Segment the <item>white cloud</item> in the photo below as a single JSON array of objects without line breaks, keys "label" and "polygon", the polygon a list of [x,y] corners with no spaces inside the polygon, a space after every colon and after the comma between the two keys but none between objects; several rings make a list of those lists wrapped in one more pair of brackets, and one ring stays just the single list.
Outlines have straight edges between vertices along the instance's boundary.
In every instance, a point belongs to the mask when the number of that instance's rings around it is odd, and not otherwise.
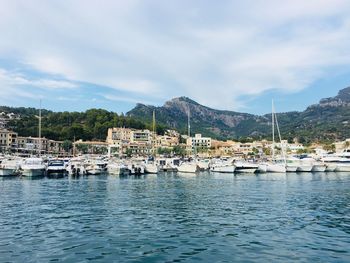
[{"label": "white cloud", "polygon": [[133,104],[142,95],[153,102],[176,96],[185,95],[213,107],[232,109],[238,109],[246,106],[238,98],[245,95],[254,96],[268,90],[276,89],[288,92],[300,91],[319,79],[327,75],[330,67],[349,67],[350,57],[348,50],[350,43],[350,2],[345,0],[243,1],[206,2],[172,1],[105,1],[103,5],[96,1],[12,1],[3,1],[0,13],[0,33],[2,37],[0,44],[0,58],[4,57],[22,62],[42,72],[60,76],[69,80],[61,81],[47,79],[34,81],[24,76],[10,76],[13,86],[25,81],[27,85],[56,88],[75,88],[76,82],[87,82],[131,93],[127,96],[105,95],[111,100],[127,101]]},{"label": "white cloud", "polygon": [[10,72],[10,71],[3,69],[0,68],[0,81],[2,88],[2,90],[8,89],[12,89],[13,87],[26,86],[30,86],[49,90],[52,89],[74,89],[79,87],[79,85],[75,84],[75,83],[64,80],[44,79],[45,78],[33,79],[29,79],[23,74]]}]

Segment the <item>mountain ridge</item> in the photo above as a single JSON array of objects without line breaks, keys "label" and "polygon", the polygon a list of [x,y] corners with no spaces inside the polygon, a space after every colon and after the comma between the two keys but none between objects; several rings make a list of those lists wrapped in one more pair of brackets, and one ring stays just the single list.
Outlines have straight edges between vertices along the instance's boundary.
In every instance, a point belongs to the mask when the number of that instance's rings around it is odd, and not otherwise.
[{"label": "mountain ridge", "polygon": [[[151,121],[153,109],[156,113],[157,122],[162,124],[179,130],[185,133],[187,126],[187,117],[188,111],[190,111],[191,121],[191,125],[193,132],[201,133],[206,136],[210,136],[220,139],[236,139],[240,137],[266,137],[270,136],[271,130],[271,114],[257,115],[240,112],[214,109],[198,103],[186,96],[177,97],[165,102],[163,106],[158,107],[150,105],[138,104],[131,110],[127,112],[127,116]],[[309,139],[313,141],[323,141],[347,138],[350,134],[347,124],[350,119],[350,86],[340,90],[336,96],[328,98],[321,99],[318,104],[311,105],[303,111],[292,111],[277,114],[282,132],[289,140],[297,139],[302,142]]]}]

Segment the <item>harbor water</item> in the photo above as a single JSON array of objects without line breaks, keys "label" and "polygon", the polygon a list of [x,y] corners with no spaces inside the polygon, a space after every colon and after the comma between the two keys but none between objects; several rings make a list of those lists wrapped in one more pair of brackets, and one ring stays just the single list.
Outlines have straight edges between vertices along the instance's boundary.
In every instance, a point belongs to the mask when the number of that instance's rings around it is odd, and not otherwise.
[{"label": "harbor water", "polygon": [[205,262],[231,262],[235,261],[256,262],[350,262],[350,173],[304,173],[243,175],[203,173],[197,175],[169,173],[120,178],[106,175],[55,179],[44,178],[33,180],[19,177],[9,178],[0,178],[0,262]]}]

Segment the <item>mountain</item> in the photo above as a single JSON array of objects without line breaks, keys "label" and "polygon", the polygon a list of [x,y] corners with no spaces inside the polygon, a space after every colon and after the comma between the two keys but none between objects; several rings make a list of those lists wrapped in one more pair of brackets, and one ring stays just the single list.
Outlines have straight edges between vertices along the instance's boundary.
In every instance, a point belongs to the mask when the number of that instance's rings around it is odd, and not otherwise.
[{"label": "mountain", "polygon": [[[256,138],[269,137],[271,132],[271,113],[261,116],[245,113],[230,111],[217,110],[202,105],[186,97],[179,97],[166,102],[163,106],[159,107],[141,104],[137,104],[135,108],[128,112],[127,116],[143,120],[150,122],[152,118],[152,112],[155,111],[157,123],[179,130],[185,134],[187,130],[187,117],[188,111],[190,111],[191,121],[191,129],[192,133],[201,133],[206,136],[210,136],[214,138],[223,139],[245,137],[252,137]],[[330,141],[350,137],[350,87],[338,91],[338,96],[323,99],[317,104],[309,106],[305,111],[299,112],[289,112],[277,114],[282,135],[283,138],[290,140],[297,139],[301,142],[322,141]]]},{"label": "mountain", "polygon": [[193,132],[199,132],[205,135],[221,139],[234,138],[250,135],[255,136],[266,134],[268,127],[268,118],[251,114],[228,111],[217,110],[201,105],[194,101],[186,97],[179,97],[166,102],[162,107],[149,106],[142,104],[137,104],[135,108],[127,113],[127,116],[133,117],[139,119],[143,119],[151,122],[153,109],[155,110],[157,123],[160,123],[168,127],[176,129],[184,133],[187,131],[187,124],[188,112],[190,112],[191,128]]}]

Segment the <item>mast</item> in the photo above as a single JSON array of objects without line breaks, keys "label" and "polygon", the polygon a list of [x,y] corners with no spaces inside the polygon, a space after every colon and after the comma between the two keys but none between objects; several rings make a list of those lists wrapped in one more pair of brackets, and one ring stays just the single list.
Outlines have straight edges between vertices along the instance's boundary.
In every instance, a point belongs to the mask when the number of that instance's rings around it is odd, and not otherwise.
[{"label": "mast", "polygon": [[39,116],[39,129],[38,134],[39,132],[38,136],[39,134],[39,158],[41,155],[42,144],[41,139],[41,117],[42,119],[41,114],[41,104],[42,102],[40,98]]},{"label": "mast", "polygon": [[152,126],[153,132],[153,136],[151,144],[152,144],[152,152],[155,157],[154,141],[156,140],[156,136],[155,131],[156,133],[156,127],[155,114],[155,110],[153,110],[153,119]]},{"label": "mast", "polygon": [[193,151],[192,146],[192,142],[190,128],[190,109],[188,105],[188,140],[187,138],[188,142],[190,139],[191,143],[191,149],[188,150],[188,156],[190,157],[191,152]]},{"label": "mast", "polygon": [[272,118],[272,156],[274,160],[275,157],[275,141],[274,126],[274,103],[272,99],[272,114],[271,112]]},{"label": "mast", "polygon": [[286,163],[286,156],[284,146],[282,142],[281,135],[278,122],[276,113],[275,116],[275,120],[277,129],[280,142],[282,155],[284,160],[285,165]]},{"label": "mast", "polygon": [[190,139],[190,109],[188,106],[188,136]]}]

